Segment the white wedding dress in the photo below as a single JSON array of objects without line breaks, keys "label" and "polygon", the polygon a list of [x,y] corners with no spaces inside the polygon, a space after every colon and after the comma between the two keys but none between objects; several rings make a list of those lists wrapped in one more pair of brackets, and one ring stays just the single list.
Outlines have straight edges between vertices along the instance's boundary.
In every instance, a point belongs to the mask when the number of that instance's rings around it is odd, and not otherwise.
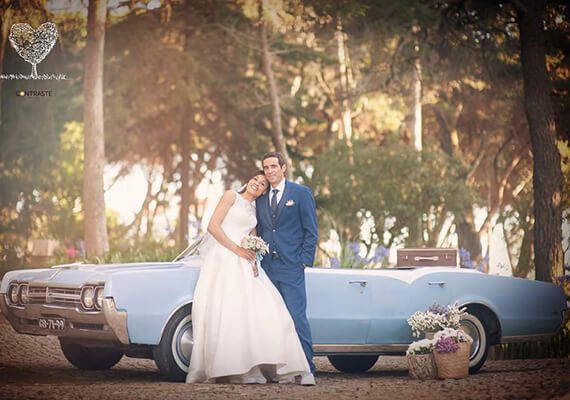
[{"label": "white wedding dress", "polygon": [[[210,235],[201,250],[203,260],[192,307],[194,343],[186,382],[264,383],[268,380],[279,380],[309,372],[309,367],[289,313],[280,294],[260,267],[259,276],[254,278],[251,263],[225,248]],[[221,225],[227,236],[237,244],[256,227],[255,207],[237,193],[236,198]]]}]

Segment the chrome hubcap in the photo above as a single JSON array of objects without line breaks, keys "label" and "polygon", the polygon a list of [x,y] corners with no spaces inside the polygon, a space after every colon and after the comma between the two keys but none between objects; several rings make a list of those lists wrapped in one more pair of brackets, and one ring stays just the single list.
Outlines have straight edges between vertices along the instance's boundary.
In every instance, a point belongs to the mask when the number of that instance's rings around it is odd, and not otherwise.
[{"label": "chrome hubcap", "polygon": [[473,340],[470,350],[470,354],[469,357],[471,361],[474,357],[478,352],[480,348],[481,344],[481,340],[480,333],[476,326],[474,325],[472,321],[464,319],[460,321],[462,330],[470,336]]},{"label": "chrome hubcap", "polygon": [[182,370],[187,372],[194,342],[192,330],[192,319],[191,315],[189,315],[180,321],[173,336],[172,349],[175,361]]}]

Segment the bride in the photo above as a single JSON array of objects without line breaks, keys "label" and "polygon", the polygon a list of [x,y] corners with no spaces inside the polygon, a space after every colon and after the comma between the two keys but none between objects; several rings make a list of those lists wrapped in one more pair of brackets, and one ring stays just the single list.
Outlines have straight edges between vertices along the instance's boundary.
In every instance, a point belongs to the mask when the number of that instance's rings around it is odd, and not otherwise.
[{"label": "bride", "polygon": [[309,366],[297,335],[293,322],[281,296],[264,272],[255,265],[255,252],[240,247],[241,239],[253,232],[256,226],[255,199],[266,191],[269,184],[262,171],[258,171],[241,192],[227,191],[220,200],[208,225],[209,239],[202,247],[203,261],[198,282],[195,291],[192,311],[194,343],[186,382],[266,383],[268,381],[291,382],[296,375],[301,375],[309,372]]}]

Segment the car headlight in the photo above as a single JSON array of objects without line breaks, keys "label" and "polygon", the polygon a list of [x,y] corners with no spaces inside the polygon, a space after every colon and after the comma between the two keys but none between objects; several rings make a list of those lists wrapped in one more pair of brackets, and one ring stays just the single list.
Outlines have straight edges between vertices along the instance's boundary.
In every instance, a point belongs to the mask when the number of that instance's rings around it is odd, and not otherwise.
[{"label": "car headlight", "polygon": [[8,298],[10,302],[10,303],[15,305],[18,304],[18,286],[17,284],[13,284],[9,287],[8,292]]},{"label": "car headlight", "polygon": [[93,287],[84,287],[82,292],[81,293],[81,302],[83,307],[88,310],[92,309],[94,306],[94,297],[95,291]]},{"label": "car headlight", "polygon": [[29,285],[27,284],[23,284],[19,286],[18,292],[19,296],[18,297],[21,304],[26,304],[29,302],[29,298],[28,291]]},{"label": "car headlight", "polygon": [[95,305],[97,309],[102,309],[103,305],[104,295],[104,288],[102,287],[98,287],[95,291],[95,297],[94,295],[95,301]]}]

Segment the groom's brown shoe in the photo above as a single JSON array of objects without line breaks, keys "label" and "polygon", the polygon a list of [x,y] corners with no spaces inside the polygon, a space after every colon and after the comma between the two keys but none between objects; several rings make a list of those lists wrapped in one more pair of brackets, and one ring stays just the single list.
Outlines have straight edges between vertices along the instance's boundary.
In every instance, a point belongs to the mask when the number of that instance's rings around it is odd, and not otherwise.
[{"label": "groom's brown shoe", "polygon": [[303,386],[315,386],[316,384],[314,376],[312,373],[305,373],[301,375],[300,384]]}]

